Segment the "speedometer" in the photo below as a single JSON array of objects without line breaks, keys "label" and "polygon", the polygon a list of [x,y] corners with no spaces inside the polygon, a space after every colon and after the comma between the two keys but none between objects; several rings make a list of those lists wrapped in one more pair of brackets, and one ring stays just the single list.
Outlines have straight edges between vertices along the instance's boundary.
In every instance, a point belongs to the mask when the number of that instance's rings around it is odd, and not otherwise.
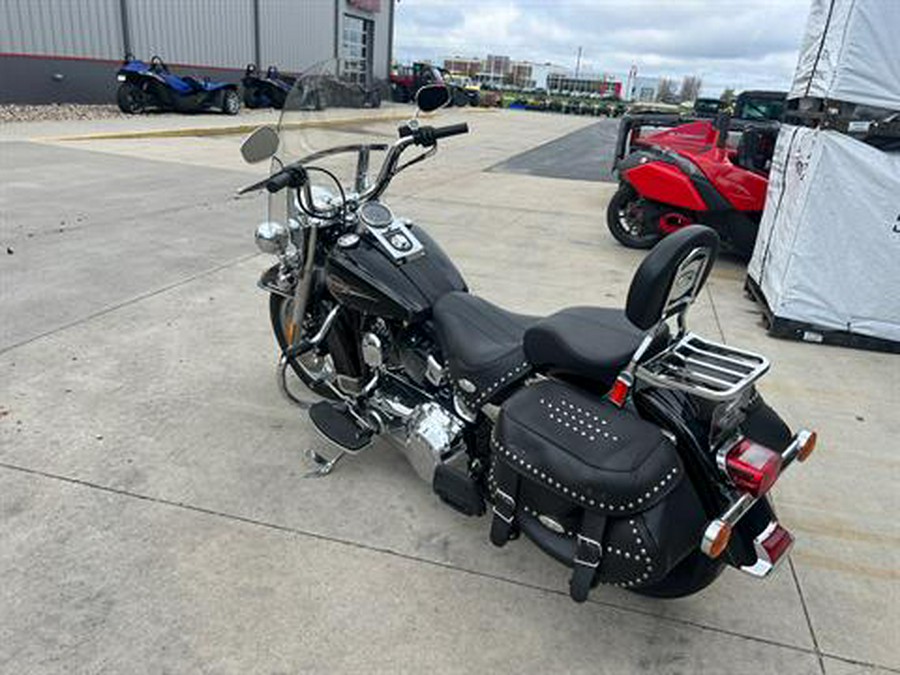
[{"label": "speedometer", "polygon": [[381,203],[376,201],[369,201],[362,205],[358,211],[358,215],[361,221],[369,227],[375,229],[382,229],[392,224],[394,219],[391,211],[388,207]]}]

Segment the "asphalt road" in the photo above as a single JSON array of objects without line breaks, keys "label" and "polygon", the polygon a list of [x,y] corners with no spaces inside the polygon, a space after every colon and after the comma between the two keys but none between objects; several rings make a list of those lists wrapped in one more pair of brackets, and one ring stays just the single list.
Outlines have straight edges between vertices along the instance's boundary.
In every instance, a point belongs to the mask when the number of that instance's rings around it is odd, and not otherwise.
[{"label": "asphalt road", "polygon": [[619,119],[603,119],[594,124],[512,157],[492,167],[492,171],[515,173],[554,178],[608,182],[617,182],[612,173],[612,163],[614,159],[616,136],[619,123]]}]

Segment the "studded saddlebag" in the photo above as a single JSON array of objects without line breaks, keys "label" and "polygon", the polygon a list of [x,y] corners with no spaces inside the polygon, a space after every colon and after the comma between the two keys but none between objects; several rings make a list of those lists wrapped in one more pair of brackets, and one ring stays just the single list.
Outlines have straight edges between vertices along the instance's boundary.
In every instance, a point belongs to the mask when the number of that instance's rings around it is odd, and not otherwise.
[{"label": "studded saddlebag", "polygon": [[499,547],[521,531],[552,556],[573,568],[569,591],[575,601],[584,602],[590,588],[600,583],[632,588],[656,584],[699,543],[705,519],[703,509],[673,445],[656,426],[639,418],[632,410],[617,408],[600,398],[550,379],[520,390],[502,406],[492,438],[493,460],[489,481],[495,507],[490,540]]}]

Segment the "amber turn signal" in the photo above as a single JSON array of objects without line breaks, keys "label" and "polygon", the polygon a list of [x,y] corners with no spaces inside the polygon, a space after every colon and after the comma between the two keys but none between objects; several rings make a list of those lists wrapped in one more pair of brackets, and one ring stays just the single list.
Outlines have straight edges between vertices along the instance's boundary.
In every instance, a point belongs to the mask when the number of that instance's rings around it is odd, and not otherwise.
[{"label": "amber turn signal", "polygon": [[803,443],[797,455],[797,460],[801,462],[805,461],[812,453],[815,449],[817,441],[817,432],[811,431]]},{"label": "amber turn signal", "polygon": [[720,519],[716,519],[710,523],[704,533],[701,549],[706,555],[712,559],[716,559],[724,552],[728,545],[732,532],[732,526],[728,523]]}]

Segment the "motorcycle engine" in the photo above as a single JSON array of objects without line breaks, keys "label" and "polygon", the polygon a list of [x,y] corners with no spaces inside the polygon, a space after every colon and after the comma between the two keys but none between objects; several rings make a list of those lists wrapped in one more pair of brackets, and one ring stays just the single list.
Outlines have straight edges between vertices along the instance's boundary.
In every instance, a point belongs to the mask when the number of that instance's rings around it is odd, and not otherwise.
[{"label": "motorcycle engine", "polygon": [[438,465],[449,462],[464,461],[466,456],[461,436],[464,426],[461,420],[438,404],[433,402],[426,402],[416,407],[406,423],[406,442],[402,445],[403,453],[421,478],[431,484]]},{"label": "motorcycle engine", "polygon": [[[420,477],[432,485],[437,466],[449,462],[453,464],[462,463],[463,472],[468,458],[463,437],[464,423],[452,412],[430,398],[429,394],[416,387],[432,390],[439,386],[442,376],[442,369],[432,354],[432,342],[428,337],[416,333],[396,334],[380,319],[368,325],[369,331],[362,335],[360,346],[362,360],[371,371],[381,373],[381,379],[378,387],[369,400],[369,406],[377,412],[383,428],[400,441],[402,452]],[[402,382],[407,378],[413,382],[413,386]]]}]

